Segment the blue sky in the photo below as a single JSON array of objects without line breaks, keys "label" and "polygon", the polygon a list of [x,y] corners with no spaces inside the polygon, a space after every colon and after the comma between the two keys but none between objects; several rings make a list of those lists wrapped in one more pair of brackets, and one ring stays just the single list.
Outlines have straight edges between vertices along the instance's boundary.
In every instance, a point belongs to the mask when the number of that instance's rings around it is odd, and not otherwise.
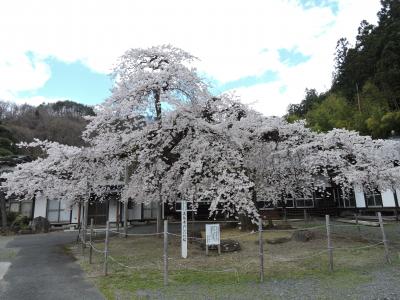
[{"label": "blue sky", "polygon": [[99,73],[92,70],[80,62],[78,61],[71,63],[63,62],[54,58],[48,58],[44,60],[50,68],[51,72],[51,76],[47,82],[41,87],[37,89],[28,91],[23,91],[18,93],[18,97],[24,98],[28,98],[36,96],[41,96],[49,99],[72,100],[82,103],[93,105],[100,103],[111,94],[110,90],[112,86],[112,79],[106,74]]},{"label": "blue sky", "polygon": [[336,15],[339,11],[339,1],[333,0],[301,0],[300,3],[304,9],[310,9],[316,7],[327,7],[331,9],[332,13],[333,13]]},{"label": "blue sky", "polygon": [[[49,99],[72,100],[82,103],[93,105],[98,104],[111,95],[112,82],[111,77],[107,74],[96,72],[91,69],[79,61],[71,63],[67,63],[54,58],[48,58],[43,61],[50,67],[51,75],[50,79],[40,88],[34,90],[18,92],[18,97],[23,98],[28,98],[36,96],[42,96]],[[259,84],[277,81],[279,77],[278,73],[271,70],[266,70],[263,74],[247,76],[232,81],[224,82],[220,82],[216,79],[208,78],[212,86],[211,90],[215,95],[240,87],[250,87]],[[278,50],[280,62],[289,66],[294,66],[306,62],[310,57],[303,54],[293,49],[286,49],[282,48]],[[32,64],[34,64],[34,59],[31,53],[26,53],[30,59]]]},{"label": "blue sky", "polygon": [[[333,69],[333,56],[337,39],[344,37],[354,40],[360,20],[367,19],[374,24],[380,5],[378,0],[231,0],[204,0],[200,2],[175,0],[163,1],[92,0],[82,1],[41,0],[40,3],[28,0],[0,1],[0,26],[8,30],[2,32],[3,43],[0,52],[0,99],[36,105],[41,103],[67,99],[91,105],[100,103],[109,96],[112,83],[108,75],[119,56],[129,48],[140,48],[169,43],[188,51],[200,59],[195,65],[201,75],[211,83],[213,93],[234,92],[246,103],[267,115],[283,115],[288,105],[301,101],[305,88],[315,88],[321,92],[329,88]],[[152,11],[152,18],[148,18],[142,11]]]}]

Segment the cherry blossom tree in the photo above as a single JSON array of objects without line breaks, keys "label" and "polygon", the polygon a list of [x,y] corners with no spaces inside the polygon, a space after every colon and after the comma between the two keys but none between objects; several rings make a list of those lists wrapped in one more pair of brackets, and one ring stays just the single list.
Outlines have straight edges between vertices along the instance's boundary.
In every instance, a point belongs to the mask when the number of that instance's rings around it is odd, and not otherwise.
[{"label": "cherry blossom tree", "polygon": [[[109,139],[115,141],[115,144],[106,143],[119,152],[123,149],[124,155],[131,154],[133,159],[129,164],[136,165],[134,149],[139,144],[143,133],[136,129],[141,128],[146,132],[154,131],[154,124],[161,130],[163,115],[163,105],[169,111],[177,108],[182,105],[190,105],[194,106],[209,97],[207,87],[197,74],[195,69],[189,67],[195,58],[187,52],[169,45],[165,45],[144,49],[130,49],[120,58],[114,70],[113,75],[115,82],[111,97],[101,106],[97,115],[91,119],[91,123],[83,136],[87,139],[91,139],[94,135],[98,135],[97,144]],[[158,196],[159,202],[157,218],[158,231],[161,231],[161,206],[163,202],[161,193]],[[163,162],[161,153],[156,153],[153,162],[157,169],[162,168]],[[160,193],[162,189],[161,171],[154,170],[155,181],[160,185],[157,189]],[[127,147],[115,149],[122,144]],[[151,133],[146,138],[151,139]],[[139,133],[135,137],[134,132]],[[143,128],[150,125],[148,129]]]},{"label": "cherry blossom tree", "polygon": [[[258,215],[254,204],[251,200],[253,184],[246,174],[242,159],[242,155],[232,140],[223,131],[219,121],[205,118],[206,108],[195,110],[183,106],[166,115],[160,129],[155,125],[151,130],[147,131],[147,138],[138,148],[137,167],[132,177],[126,193],[136,199],[145,199],[149,201],[158,201],[158,195],[162,195],[165,203],[173,203],[180,200],[193,201],[195,207],[202,201],[210,202],[210,216],[218,211],[227,216],[231,216],[240,212],[254,216]],[[160,156],[161,161],[155,164]]]},{"label": "cherry blossom tree", "polygon": [[335,129],[325,134],[319,134],[313,146],[320,151],[324,151],[324,155],[317,158],[310,156],[309,161],[310,165],[325,165],[324,176],[328,178],[345,192],[357,188],[363,187],[368,190],[373,190],[378,189],[382,191],[389,189],[394,190],[399,186],[398,175],[399,171],[398,164],[400,157],[400,147],[399,143],[391,140],[374,140],[368,136],[361,136],[357,132],[340,129]]},{"label": "cherry blossom tree", "polygon": [[328,180],[348,191],[355,186],[363,185],[371,189],[396,189],[400,181],[399,163],[400,157],[398,144],[390,141],[374,140],[350,131],[336,129],[327,133],[316,133],[309,130],[304,122],[289,123],[279,117],[268,118],[252,110],[230,94],[212,97],[195,69],[188,67],[195,58],[182,50],[169,46],[160,46],[147,49],[131,49],[121,57],[114,71],[115,85],[110,98],[97,108],[96,115],[88,118],[89,124],[82,135],[88,146],[79,148],[46,141],[36,141],[22,146],[41,148],[46,155],[32,162],[18,166],[14,172],[4,175],[8,195],[14,194],[24,198],[33,198],[38,191],[50,199],[62,195],[71,205],[77,201],[88,201],[90,194],[96,194],[100,200],[109,186],[122,186],[121,199],[125,204],[129,200],[139,203],[158,203],[157,231],[161,231],[161,205],[183,200],[192,201],[196,209],[199,202],[206,201],[210,203],[210,217],[219,212],[226,216],[249,216],[253,221],[259,217],[256,201],[269,201],[273,204],[282,203],[289,197],[295,198],[307,196],[317,190],[324,190]]}]

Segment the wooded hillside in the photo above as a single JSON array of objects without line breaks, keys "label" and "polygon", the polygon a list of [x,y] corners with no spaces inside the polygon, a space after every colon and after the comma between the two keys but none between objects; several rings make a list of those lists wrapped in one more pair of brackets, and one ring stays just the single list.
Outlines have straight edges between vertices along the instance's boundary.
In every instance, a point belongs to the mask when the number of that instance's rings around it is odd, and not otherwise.
[{"label": "wooded hillside", "polygon": [[356,130],[363,134],[371,135],[376,138],[384,138],[394,135],[400,135],[400,0],[381,0],[382,7],[378,14],[378,25],[373,25],[364,20],[360,24],[355,45],[350,45],[349,41],[342,37],[338,42],[336,50],[335,67],[332,86],[327,92],[319,93],[314,89],[307,89],[305,97],[300,104],[289,105],[287,117],[289,121],[305,118],[312,129],[319,131],[326,131],[336,128],[343,128]]},{"label": "wooded hillside", "polygon": [[61,101],[49,104],[43,104],[37,107],[25,104],[20,106],[10,102],[0,101],[0,156],[4,156],[21,153],[22,150],[18,149],[15,144],[22,141],[30,142],[35,138],[46,140],[56,141],[67,145],[80,146],[84,144],[81,138],[81,134],[87,123],[83,116],[88,115],[94,115],[94,111],[91,107],[70,101]]}]

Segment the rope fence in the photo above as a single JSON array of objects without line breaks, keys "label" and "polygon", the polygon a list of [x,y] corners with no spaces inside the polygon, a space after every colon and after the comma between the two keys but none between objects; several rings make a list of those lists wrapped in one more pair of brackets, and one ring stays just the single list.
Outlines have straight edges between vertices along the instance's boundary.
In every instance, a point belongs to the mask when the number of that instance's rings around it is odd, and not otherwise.
[{"label": "rope fence", "polygon": [[[378,212],[379,227],[375,227],[380,233],[380,239],[366,236],[361,229],[366,225],[354,224],[338,224],[330,221],[329,214],[325,218],[325,225],[320,225],[300,228],[286,229],[264,229],[261,218],[258,223],[258,230],[229,236],[225,239],[238,240],[245,245],[245,250],[258,246],[258,251],[253,250],[250,262],[241,263],[247,258],[245,254],[237,256],[231,256],[231,263],[235,263],[239,267],[221,267],[221,269],[205,269],[188,265],[188,260],[177,257],[177,253],[169,253],[169,244],[177,242],[176,239],[181,239],[183,235],[168,231],[168,221],[164,221],[164,231],[156,233],[135,233],[121,232],[111,229],[108,221],[104,239],[93,241],[94,233],[93,219],[90,225],[90,234],[85,230],[78,233],[82,244],[82,254],[85,255],[84,249],[89,247],[89,263],[93,264],[93,253],[103,257],[103,275],[107,276],[110,262],[122,268],[139,271],[147,269],[156,270],[163,273],[164,285],[169,285],[169,272],[190,271],[202,273],[233,273],[238,282],[241,269],[257,271],[260,283],[264,281],[265,271],[265,261],[271,263],[307,261],[326,255],[328,260],[326,268],[332,273],[335,268],[334,252],[347,251],[360,251],[373,248],[382,248],[382,256],[387,264],[391,263],[389,245],[400,245],[400,242],[387,239],[381,216]],[[163,248],[156,262],[145,264],[130,265],[111,255],[110,244],[110,233],[119,236],[139,238],[164,237],[156,240],[154,247]],[[305,255],[284,256],[280,253],[276,254],[268,254],[270,246],[264,247],[270,242],[269,237],[275,233],[295,233],[302,231],[314,232],[321,240],[326,239],[326,247],[322,249],[312,249],[312,253]],[[364,245],[350,246],[341,246],[338,238],[358,243],[364,243]],[[188,241],[198,242],[202,244],[207,242],[205,237],[185,236]],[[200,266],[204,260],[204,256],[197,259],[193,258],[191,262]],[[221,256],[211,256],[215,260]],[[208,256],[208,247],[206,243],[206,251]],[[99,247],[103,242],[104,248]],[[176,264],[171,268],[170,263]],[[135,256],[131,262],[135,263]],[[163,247],[158,246],[162,242]],[[135,239],[136,243],[141,242]]]}]

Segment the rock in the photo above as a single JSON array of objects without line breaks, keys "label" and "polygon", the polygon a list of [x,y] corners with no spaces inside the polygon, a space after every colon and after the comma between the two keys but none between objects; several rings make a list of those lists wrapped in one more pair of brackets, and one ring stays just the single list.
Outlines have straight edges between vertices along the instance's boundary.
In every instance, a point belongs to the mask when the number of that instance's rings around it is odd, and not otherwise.
[{"label": "rock", "polygon": [[49,222],[46,218],[40,216],[35,218],[34,218],[32,222],[32,232],[35,233],[45,233],[49,232],[50,227],[50,223]]},{"label": "rock", "polygon": [[[241,247],[239,242],[234,240],[221,240],[221,252],[232,252],[241,250]],[[209,250],[218,250],[218,249],[217,245],[211,245],[210,247],[209,245]],[[205,242],[204,242],[200,244],[202,249],[205,250],[206,246]]]},{"label": "rock", "polygon": [[[271,244],[280,244],[285,243],[291,240],[291,238],[289,237],[280,237],[276,238],[266,239],[266,243]],[[258,241],[257,242],[258,244]]]},{"label": "rock", "polygon": [[293,233],[292,238],[296,241],[306,242],[310,240],[315,238],[315,233],[308,230],[298,230]]}]

